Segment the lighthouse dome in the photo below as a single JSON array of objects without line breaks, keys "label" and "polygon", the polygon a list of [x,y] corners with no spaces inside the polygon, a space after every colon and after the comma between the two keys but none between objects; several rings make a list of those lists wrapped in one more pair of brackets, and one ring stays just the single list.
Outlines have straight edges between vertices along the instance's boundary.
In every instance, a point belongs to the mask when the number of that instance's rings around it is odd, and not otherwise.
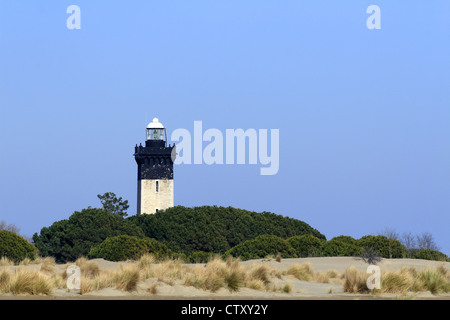
[{"label": "lighthouse dome", "polygon": [[154,119],[153,117],[153,121],[148,124],[147,129],[162,129],[164,128],[163,124],[159,122],[159,119],[155,117]]}]

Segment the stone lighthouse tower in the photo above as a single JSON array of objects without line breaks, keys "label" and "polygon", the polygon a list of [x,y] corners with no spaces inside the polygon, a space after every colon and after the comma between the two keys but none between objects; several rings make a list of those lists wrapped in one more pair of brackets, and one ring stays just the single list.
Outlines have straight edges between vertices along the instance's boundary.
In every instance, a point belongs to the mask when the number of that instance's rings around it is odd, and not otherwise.
[{"label": "stone lighthouse tower", "polygon": [[173,165],[173,161],[172,154],[176,155],[175,146],[167,146],[167,137],[166,130],[163,125],[159,122],[158,118],[154,118],[152,122],[146,127],[146,139],[145,146],[140,145],[136,145],[134,156],[138,166],[137,209],[137,214],[151,214],[155,213],[159,210],[165,209],[173,206],[174,202]]}]

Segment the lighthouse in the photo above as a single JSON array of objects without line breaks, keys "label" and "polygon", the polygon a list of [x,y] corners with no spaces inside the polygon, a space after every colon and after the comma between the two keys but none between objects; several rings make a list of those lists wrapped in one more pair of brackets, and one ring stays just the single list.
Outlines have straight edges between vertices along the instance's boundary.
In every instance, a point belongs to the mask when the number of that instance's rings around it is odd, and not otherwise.
[{"label": "lighthouse", "polygon": [[167,146],[167,137],[166,128],[159,122],[158,118],[154,118],[152,122],[147,125],[146,132],[146,137],[145,146],[140,145],[136,145],[134,156],[138,167],[137,204],[137,214],[153,214],[161,210],[173,207],[174,201],[173,167],[174,155],[176,154],[175,145],[171,146]]}]

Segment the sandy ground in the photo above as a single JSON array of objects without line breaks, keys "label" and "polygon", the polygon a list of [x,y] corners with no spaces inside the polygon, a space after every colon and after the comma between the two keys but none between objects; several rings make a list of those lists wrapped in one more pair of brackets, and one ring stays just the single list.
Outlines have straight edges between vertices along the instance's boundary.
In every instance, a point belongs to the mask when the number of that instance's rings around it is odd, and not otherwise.
[{"label": "sandy ground", "polygon": [[[291,283],[292,289],[290,293],[260,291],[242,287],[238,292],[231,292],[223,287],[214,293],[189,286],[183,285],[182,279],[171,284],[160,282],[154,277],[138,283],[136,290],[129,292],[112,288],[108,288],[80,295],[79,292],[70,292],[66,289],[55,289],[50,296],[16,296],[9,294],[0,294],[0,299],[138,299],[209,299],[219,299],[223,300],[232,299],[279,299],[283,300],[294,299],[385,299],[398,298],[400,295],[388,294],[377,295],[363,294],[354,294],[344,293],[342,283],[338,280],[327,283],[300,281],[291,276],[283,276],[279,278],[273,278],[272,282],[279,287],[286,283]],[[314,258],[284,259],[280,262],[273,260],[253,260],[241,262],[243,266],[249,266],[253,264],[266,264],[280,271],[288,270],[291,265],[309,262],[315,272],[326,272],[333,269],[341,275],[348,267],[353,266],[360,270],[365,271],[368,265],[359,259],[351,257],[320,257]],[[434,268],[444,264],[445,268],[450,271],[450,262],[442,262],[411,259],[385,259],[377,264],[382,271],[392,271],[399,270],[403,267],[414,267],[418,270],[428,268]],[[450,299],[450,294],[433,295],[429,292],[410,293],[400,298],[425,299]],[[118,270],[123,262],[112,262],[101,259],[93,259],[102,270]],[[40,264],[31,264],[26,266],[5,266],[0,269],[8,268],[13,271],[18,268],[40,270]],[[54,270],[58,273],[64,271],[67,265],[56,265]],[[147,290],[157,282],[157,292],[153,295]]]}]

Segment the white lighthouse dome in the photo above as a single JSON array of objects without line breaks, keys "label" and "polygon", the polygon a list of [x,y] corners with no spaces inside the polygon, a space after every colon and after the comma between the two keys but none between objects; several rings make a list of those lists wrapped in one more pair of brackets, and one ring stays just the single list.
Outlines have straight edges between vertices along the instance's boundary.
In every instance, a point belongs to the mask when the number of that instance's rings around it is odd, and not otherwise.
[{"label": "white lighthouse dome", "polygon": [[155,117],[156,118],[153,118],[152,122],[149,123],[147,127],[147,129],[164,129],[164,128],[163,124],[159,122],[159,119]]}]

